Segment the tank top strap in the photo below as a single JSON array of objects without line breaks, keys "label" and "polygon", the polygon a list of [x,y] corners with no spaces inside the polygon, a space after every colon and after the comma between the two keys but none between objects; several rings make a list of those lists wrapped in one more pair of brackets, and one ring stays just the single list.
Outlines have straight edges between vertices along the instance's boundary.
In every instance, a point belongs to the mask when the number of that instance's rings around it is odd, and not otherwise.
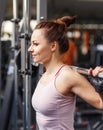
[{"label": "tank top strap", "polygon": [[60,71],[66,64],[63,64],[58,70],[55,75],[56,77]]}]

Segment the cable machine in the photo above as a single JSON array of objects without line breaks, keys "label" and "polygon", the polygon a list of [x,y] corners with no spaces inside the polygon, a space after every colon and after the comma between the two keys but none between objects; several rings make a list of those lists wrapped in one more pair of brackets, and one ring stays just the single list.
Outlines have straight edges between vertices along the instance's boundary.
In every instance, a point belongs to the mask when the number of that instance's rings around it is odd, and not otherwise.
[{"label": "cable machine", "polygon": [[[11,120],[12,117],[13,127],[16,130],[18,129],[18,117],[17,113],[18,109],[18,76],[16,62],[16,57],[17,53],[16,48],[18,40],[17,33],[18,35],[18,21],[19,23],[18,14],[18,9],[17,11],[18,4],[17,0],[13,0],[13,19],[11,20],[13,23],[13,34],[12,39],[10,61],[7,79],[6,84],[6,89],[4,93],[4,97],[3,101],[2,108],[0,115],[3,118],[0,125],[0,130],[3,130],[8,129],[9,123],[8,121],[12,121]],[[28,49],[30,42],[30,0],[23,0],[23,23],[22,32],[20,36],[21,42],[21,55],[20,53],[21,59],[21,65],[20,72],[22,77],[23,93],[23,101],[22,105],[23,109],[23,126],[24,130],[30,130],[31,128],[31,87],[31,76],[32,72],[31,65],[31,58],[29,54],[28,53]],[[37,22],[38,22],[43,19],[46,19],[47,15],[46,16],[47,10],[47,0],[37,0]],[[37,78],[39,79],[41,75],[43,72],[43,67],[42,65],[38,65],[38,74]]]},{"label": "cable machine", "polygon": [[[31,110],[30,106],[31,102],[30,104],[31,96],[31,70],[30,57],[27,52],[30,41],[30,1],[28,0],[23,0],[23,24],[24,22],[23,27],[23,34],[21,36],[22,40],[21,38],[21,71],[23,79],[23,95],[24,99],[23,106],[24,110],[23,108],[24,117],[23,115],[24,119],[23,118],[24,122],[24,128],[25,130],[29,130],[30,129],[31,119],[31,115],[30,117],[31,113],[30,114]],[[47,15],[47,1],[45,0],[37,0],[37,22],[38,22],[43,19],[46,19]],[[43,66],[41,65],[39,65],[38,76],[36,77],[40,78],[41,74],[43,73]]]},{"label": "cable machine", "polygon": [[13,34],[12,37],[11,46],[10,61],[8,70],[7,75],[6,85],[4,94],[3,103],[1,111],[1,116],[3,117],[1,123],[1,128],[0,126],[1,130],[9,129],[8,128],[10,121],[12,113],[13,113],[13,127],[17,130],[17,98],[18,100],[17,95],[17,85],[18,87],[17,80],[17,69],[15,61],[16,55],[17,38],[16,36],[18,32],[18,23],[19,21],[17,17],[18,17],[17,14],[17,6],[18,4],[16,0],[13,0],[13,19],[11,20],[13,23],[12,29],[14,30],[12,30]]},{"label": "cable machine", "polygon": [[30,115],[31,110],[30,106],[31,102],[30,103],[31,98],[30,100],[31,94],[31,71],[30,58],[28,54],[28,48],[30,41],[30,36],[29,38],[30,34],[30,1],[28,0],[23,0],[23,33],[21,35],[21,72],[23,84],[23,124],[24,130],[30,130],[31,120],[31,115],[30,117],[31,113]]}]

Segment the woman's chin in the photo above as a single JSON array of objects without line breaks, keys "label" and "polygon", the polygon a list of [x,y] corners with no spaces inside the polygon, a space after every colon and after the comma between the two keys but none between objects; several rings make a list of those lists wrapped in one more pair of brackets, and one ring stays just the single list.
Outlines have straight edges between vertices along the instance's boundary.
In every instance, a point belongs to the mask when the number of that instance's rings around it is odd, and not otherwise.
[{"label": "woman's chin", "polygon": [[34,60],[34,63],[38,64],[42,64],[40,61],[36,60]]},{"label": "woman's chin", "polygon": [[42,64],[44,63],[39,60],[34,59],[33,62],[33,64]]}]

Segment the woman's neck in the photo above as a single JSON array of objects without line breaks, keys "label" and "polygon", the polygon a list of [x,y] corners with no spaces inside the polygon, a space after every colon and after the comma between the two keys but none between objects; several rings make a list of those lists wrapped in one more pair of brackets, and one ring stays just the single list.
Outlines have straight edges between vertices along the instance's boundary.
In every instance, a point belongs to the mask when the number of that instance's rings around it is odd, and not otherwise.
[{"label": "woman's neck", "polygon": [[44,65],[46,72],[44,73],[50,74],[54,73],[62,64],[63,66],[63,62],[59,61],[56,61],[51,63],[45,64]]},{"label": "woman's neck", "polygon": [[44,66],[47,74],[52,74],[53,73],[63,64],[62,59],[62,54],[61,56],[58,52],[54,52],[56,53],[53,53],[51,59],[48,61],[44,63]]}]

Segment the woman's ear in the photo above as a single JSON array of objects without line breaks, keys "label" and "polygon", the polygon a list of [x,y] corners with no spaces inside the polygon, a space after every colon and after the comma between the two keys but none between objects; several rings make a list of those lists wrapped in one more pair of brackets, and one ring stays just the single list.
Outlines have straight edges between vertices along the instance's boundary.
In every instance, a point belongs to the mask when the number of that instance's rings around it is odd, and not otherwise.
[{"label": "woman's ear", "polygon": [[54,52],[57,48],[57,42],[55,41],[51,43],[51,51]]}]

